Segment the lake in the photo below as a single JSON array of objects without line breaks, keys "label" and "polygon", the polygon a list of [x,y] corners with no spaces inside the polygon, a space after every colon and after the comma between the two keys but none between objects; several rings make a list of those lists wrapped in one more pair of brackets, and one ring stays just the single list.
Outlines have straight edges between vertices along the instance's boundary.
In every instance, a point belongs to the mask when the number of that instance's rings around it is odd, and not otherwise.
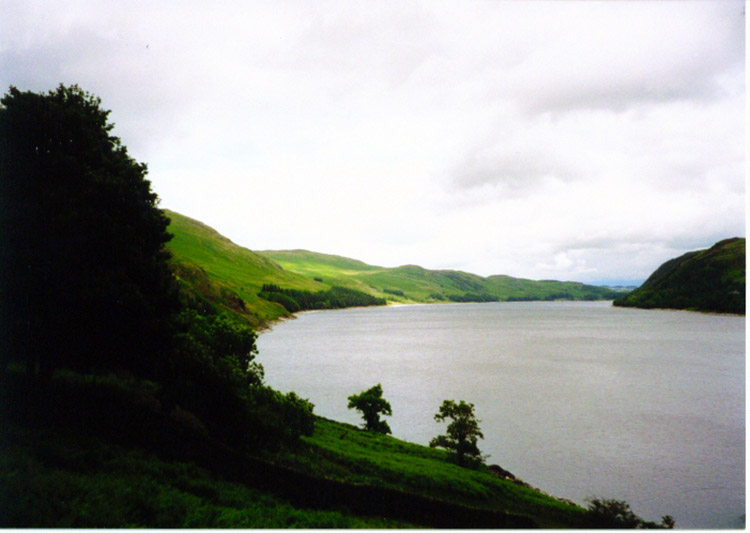
[{"label": "lake", "polygon": [[395,306],[309,312],[276,325],[258,338],[259,358],[270,386],[285,392],[292,390],[314,402],[316,415],[360,425],[358,413],[347,409],[347,398],[380,382],[394,415],[386,418],[395,437],[424,445],[445,429],[432,418],[444,398],[474,402],[485,438],[478,442],[483,453],[491,454],[487,464],[496,463],[542,491],[585,505],[588,496],[626,500],[637,515],[657,522],[665,513],[675,517],[677,528],[744,528],[745,500],[745,318],[741,317],[674,311],[616,308],[609,302],[521,302]]}]

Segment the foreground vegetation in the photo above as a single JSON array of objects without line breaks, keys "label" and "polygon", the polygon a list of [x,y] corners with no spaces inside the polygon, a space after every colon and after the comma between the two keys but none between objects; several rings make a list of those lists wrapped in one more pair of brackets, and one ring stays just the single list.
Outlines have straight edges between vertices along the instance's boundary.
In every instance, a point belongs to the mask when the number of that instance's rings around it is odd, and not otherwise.
[{"label": "foreground vegetation", "polygon": [[154,384],[135,379],[125,379],[112,376],[83,376],[67,371],[56,373],[51,385],[53,391],[35,400],[45,411],[37,411],[20,396],[26,394],[23,372],[11,370],[3,376],[1,392],[0,473],[0,527],[68,528],[129,527],[188,528],[265,528],[304,527],[349,528],[404,527],[407,523],[380,517],[358,516],[344,510],[294,506],[286,497],[223,473],[205,457],[224,452],[221,447],[207,439],[201,428],[183,412],[165,413],[158,401]]},{"label": "foreground vegetation", "polygon": [[[29,404],[23,370],[10,368],[2,377],[0,393],[0,509],[0,527],[122,527],[263,528],[498,527],[614,527],[625,523],[616,514],[624,502],[604,501],[589,509],[544,494],[496,467],[463,468],[448,460],[448,453],[325,419],[315,418],[315,431],[292,444],[254,454],[240,453],[208,435],[196,420],[180,410],[168,411],[158,400],[158,387],[150,381],[112,376],[81,375],[70,371],[56,371],[48,393]],[[629,512],[630,527],[658,527],[655,523],[644,522]]]},{"label": "foreground vegetation", "polygon": [[115,445],[96,439],[45,430],[33,431],[10,427],[4,433],[0,458],[0,528],[230,528],[362,528],[409,527],[408,523],[376,517],[357,516],[343,510],[297,508],[284,499],[269,492],[256,489],[246,484],[222,479],[207,469],[186,461],[164,461],[151,451]]},{"label": "foreground vegetation", "polygon": [[213,439],[196,420],[180,410],[168,411],[158,400],[158,387],[149,381],[112,376],[87,376],[68,371],[57,371],[46,393],[28,404],[24,372],[11,368],[3,377],[2,390],[0,476],[1,527],[285,527],[293,525],[312,527],[370,527],[404,525],[439,526],[443,522],[457,526],[507,524],[526,526],[542,522],[559,526],[583,524],[586,514],[580,507],[553,499],[534,490],[494,477],[487,469],[469,470],[446,461],[446,453],[323,419],[315,419],[315,432],[295,444],[248,455]]},{"label": "foreground vegetation", "polygon": [[744,238],[734,238],[721,241],[708,249],[688,253],[668,261],[662,265],[635,291],[614,301],[614,305],[621,306],[645,308],[662,308],[740,314],[745,314],[745,284],[746,254]]}]

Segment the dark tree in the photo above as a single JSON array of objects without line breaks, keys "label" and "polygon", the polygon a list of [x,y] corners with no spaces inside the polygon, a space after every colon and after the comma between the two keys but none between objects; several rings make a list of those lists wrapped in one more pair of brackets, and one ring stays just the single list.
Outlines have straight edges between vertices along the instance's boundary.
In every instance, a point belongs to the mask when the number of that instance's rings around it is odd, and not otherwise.
[{"label": "dark tree", "polygon": [[668,515],[663,516],[661,523],[656,523],[651,521],[647,521],[641,518],[634,513],[627,502],[622,500],[593,498],[589,500],[589,506],[587,510],[587,517],[592,528],[603,529],[674,529],[675,525],[674,517]]},{"label": "dark tree", "polygon": [[145,375],[156,374],[173,337],[172,324],[179,307],[165,245],[171,237],[166,230],[169,220],[157,207],[157,197],[146,178],[146,166],[133,160],[118,138],[111,135],[112,125],[99,99],[75,86],[61,86],[45,94],[23,92],[13,87],[0,101],[0,295],[3,367],[10,361],[24,362],[31,375],[48,377],[55,368],[63,366],[86,370],[123,369]]},{"label": "dark tree", "polygon": [[444,422],[447,418],[451,420],[447,428],[447,435],[441,435],[432,439],[429,447],[441,447],[450,451],[451,455],[460,466],[473,466],[483,462],[484,458],[477,446],[477,438],[485,438],[479,428],[479,421],[474,414],[474,404],[461,401],[457,403],[452,400],[444,400],[434,418],[438,422]]},{"label": "dark tree", "polygon": [[359,394],[348,397],[348,408],[360,411],[365,421],[364,430],[380,433],[391,434],[390,428],[386,422],[380,419],[380,415],[392,415],[391,405],[382,397],[383,393],[381,384],[379,384]]}]

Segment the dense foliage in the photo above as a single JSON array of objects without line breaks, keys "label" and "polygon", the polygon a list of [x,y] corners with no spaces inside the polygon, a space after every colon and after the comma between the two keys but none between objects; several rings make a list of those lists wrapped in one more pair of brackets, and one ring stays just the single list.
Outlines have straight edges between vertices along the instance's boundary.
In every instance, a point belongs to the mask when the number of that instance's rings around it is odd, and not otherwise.
[{"label": "dense foliage", "polygon": [[438,411],[434,416],[435,422],[442,422],[448,419],[452,420],[446,428],[446,435],[441,435],[432,439],[429,443],[430,447],[440,447],[449,450],[451,456],[459,466],[476,466],[484,462],[484,458],[477,445],[477,438],[484,438],[479,426],[479,421],[474,412],[474,404],[461,401],[457,403],[453,400],[444,400]]},{"label": "dense foliage", "polygon": [[487,302],[498,301],[497,297],[491,295],[486,293],[476,294],[478,293],[467,293],[463,294],[450,294],[446,296],[450,301],[457,302]]},{"label": "dense foliage", "polygon": [[[107,122],[109,112],[100,109],[100,100],[76,87],[61,87],[44,95],[12,89],[0,102],[0,266],[2,322],[1,370],[20,365],[36,382],[27,395],[32,405],[42,405],[33,398],[51,394],[50,382],[56,369],[71,369],[86,375],[115,373],[153,380],[160,387],[158,400],[168,412],[179,412],[215,437],[239,448],[275,447],[284,442],[294,442],[299,435],[313,433],[312,405],[293,394],[282,395],[263,384],[263,369],[254,361],[256,336],[238,316],[224,313],[222,307],[180,295],[169,264],[167,218],[157,207],[158,199],[146,177],[146,166],[133,160],[117,138],[110,135],[113,125]],[[223,301],[244,308],[242,300],[230,291],[222,291]]]},{"label": "dense foliage", "polygon": [[11,360],[25,363],[36,375],[49,377],[55,368],[68,365],[87,370],[120,368],[154,376],[170,347],[173,320],[178,310],[177,297],[166,261],[167,219],[156,206],[157,198],[145,177],[147,167],[133,160],[117,138],[109,134],[113,126],[107,122],[108,112],[99,108],[100,101],[78,87],[61,87],[44,95],[13,89],[0,100],[0,297],[2,301],[2,356],[6,363]]},{"label": "dense foliage", "polygon": [[347,288],[335,286],[328,290],[315,292],[303,290],[282,288],[274,284],[264,284],[259,295],[267,300],[279,303],[292,313],[304,310],[329,309],[335,309],[359,306],[368,306],[385,305],[386,301],[382,298],[378,298],[362,292]]},{"label": "dense foliage", "polygon": [[709,249],[695,252],[691,252],[662,264],[639,288],[628,295],[615,300],[614,304],[620,306],[647,308],[663,308],[745,314],[745,273],[746,263],[744,238],[735,238],[718,242]]},{"label": "dense foliage", "polygon": [[164,400],[176,404],[197,416],[215,436],[242,448],[276,447],[280,443],[294,443],[300,435],[310,435],[313,431],[313,405],[291,393],[284,395],[264,385],[264,369],[254,360],[257,353],[255,332],[224,314],[203,316],[190,308],[180,314],[180,332],[177,337],[175,365],[171,370],[173,378],[164,383]]},{"label": "dense foliage", "polygon": [[391,430],[386,421],[380,419],[380,415],[384,415],[388,416],[392,415],[392,409],[390,403],[383,398],[383,391],[380,383],[369,389],[358,394],[352,395],[348,397],[348,408],[359,410],[364,419],[364,430],[386,434],[390,434]]}]

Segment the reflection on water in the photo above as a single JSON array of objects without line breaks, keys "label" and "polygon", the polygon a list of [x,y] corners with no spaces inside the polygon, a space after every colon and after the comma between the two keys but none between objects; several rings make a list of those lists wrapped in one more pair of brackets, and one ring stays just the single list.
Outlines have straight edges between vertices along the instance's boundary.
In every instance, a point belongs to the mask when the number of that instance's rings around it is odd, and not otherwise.
[{"label": "reflection on water", "polygon": [[380,382],[394,412],[388,421],[396,437],[424,444],[443,430],[431,418],[444,398],[474,402],[485,437],[479,447],[495,462],[546,492],[582,503],[590,496],[627,500],[638,515],[658,522],[663,514],[675,516],[678,528],[743,527],[745,486],[745,317],[616,308],[605,302],[542,302],[411,306],[305,313],[261,335],[258,344],[268,383],[281,391],[293,390],[314,402],[316,414],[359,425],[357,413],[346,409],[347,397]]}]

